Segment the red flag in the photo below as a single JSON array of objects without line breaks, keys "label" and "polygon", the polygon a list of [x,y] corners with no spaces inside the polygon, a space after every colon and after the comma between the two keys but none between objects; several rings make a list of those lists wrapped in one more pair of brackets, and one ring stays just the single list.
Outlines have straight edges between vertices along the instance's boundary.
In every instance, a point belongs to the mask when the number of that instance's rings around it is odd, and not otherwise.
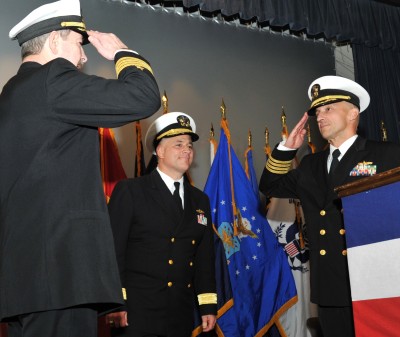
[{"label": "red flag", "polygon": [[103,187],[106,199],[108,203],[113,189],[117,182],[122,179],[126,179],[127,177],[123,167],[120,159],[117,145],[115,139],[113,130],[108,128],[99,128],[100,140],[101,164],[101,170],[103,183]]}]

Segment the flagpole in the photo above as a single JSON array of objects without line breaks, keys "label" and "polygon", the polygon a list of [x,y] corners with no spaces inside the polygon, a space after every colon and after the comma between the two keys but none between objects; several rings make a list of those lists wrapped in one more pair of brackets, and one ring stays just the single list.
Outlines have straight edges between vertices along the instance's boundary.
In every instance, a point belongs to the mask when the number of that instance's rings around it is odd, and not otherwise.
[{"label": "flagpole", "polygon": [[214,127],[213,129],[213,125],[211,122],[210,135],[209,141],[210,143],[210,164],[211,166],[213,162],[215,157],[217,146],[215,138]]},{"label": "flagpole", "polygon": [[234,222],[233,226],[234,236],[238,236],[237,211],[234,190],[233,171],[232,167],[231,148],[231,139],[230,132],[228,127],[228,123],[226,117],[226,107],[223,99],[222,98],[222,103],[220,107],[221,117],[221,127],[224,131],[228,141],[228,158],[229,162],[230,178],[230,183],[232,199],[232,206],[234,218]]},{"label": "flagpole", "polygon": [[249,164],[247,158],[248,153],[252,148],[252,136],[250,128],[248,131],[248,146],[245,152],[245,172],[248,178],[249,179],[250,179]]},{"label": "flagpole", "polygon": [[264,150],[265,154],[269,157],[271,153],[271,149],[269,143],[269,131],[267,127],[265,127],[265,133],[264,131],[265,137],[265,143]]}]

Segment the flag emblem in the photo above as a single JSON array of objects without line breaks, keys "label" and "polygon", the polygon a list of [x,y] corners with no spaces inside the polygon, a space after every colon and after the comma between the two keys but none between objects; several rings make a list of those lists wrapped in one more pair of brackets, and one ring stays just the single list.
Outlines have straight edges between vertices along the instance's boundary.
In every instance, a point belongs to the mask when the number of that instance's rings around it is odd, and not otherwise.
[{"label": "flag emblem", "polygon": [[218,232],[221,239],[223,243],[225,251],[226,259],[228,259],[235,253],[239,251],[240,251],[240,243],[237,237],[234,237],[233,228],[233,227],[230,223],[226,222],[222,222],[218,228]]}]

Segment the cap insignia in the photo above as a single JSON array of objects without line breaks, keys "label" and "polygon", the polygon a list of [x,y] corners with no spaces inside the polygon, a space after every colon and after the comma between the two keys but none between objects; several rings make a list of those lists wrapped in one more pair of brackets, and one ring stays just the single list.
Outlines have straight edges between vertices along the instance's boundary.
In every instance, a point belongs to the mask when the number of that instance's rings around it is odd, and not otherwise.
[{"label": "cap insignia", "polygon": [[188,117],[183,115],[181,115],[177,117],[177,120],[179,124],[183,127],[190,127],[190,121]]},{"label": "cap insignia", "polygon": [[319,84],[316,84],[312,86],[311,91],[311,92],[313,99],[315,99],[319,96],[320,86]]}]

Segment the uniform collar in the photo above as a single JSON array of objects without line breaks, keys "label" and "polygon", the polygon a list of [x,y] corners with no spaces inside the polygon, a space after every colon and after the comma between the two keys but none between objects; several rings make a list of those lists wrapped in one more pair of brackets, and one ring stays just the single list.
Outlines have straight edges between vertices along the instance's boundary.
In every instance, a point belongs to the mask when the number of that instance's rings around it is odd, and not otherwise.
[{"label": "uniform collar", "polygon": [[344,142],[337,148],[331,145],[330,146],[330,157],[332,156],[332,152],[337,149],[339,149],[340,153],[339,160],[343,157],[348,150],[353,144],[356,140],[358,136],[357,134],[348,139]]},{"label": "uniform collar", "polygon": [[157,168],[156,168],[162,179],[170,191],[173,193],[175,189],[174,182],[179,182],[180,184],[180,193],[182,196],[183,190],[183,184],[184,180],[183,175],[179,180],[175,180],[160,170],[158,166]]}]

